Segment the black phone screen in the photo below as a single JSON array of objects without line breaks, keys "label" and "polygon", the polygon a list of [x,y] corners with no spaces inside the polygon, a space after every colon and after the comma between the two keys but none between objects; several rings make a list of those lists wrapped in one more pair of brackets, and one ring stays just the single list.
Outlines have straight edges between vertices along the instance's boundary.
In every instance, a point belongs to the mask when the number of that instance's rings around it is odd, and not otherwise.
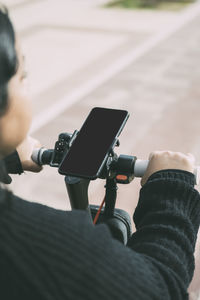
[{"label": "black phone screen", "polygon": [[68,152],[61,163],[59,169],[59,173],[78,177],[84,177],[88,178],[93,179],[97,178],[105,160],[107,157],[111,148],[119,135],[125,124],[128,118],[128,112],[124,110],[120,110],[95,107],[97,108],[92,109]]}]

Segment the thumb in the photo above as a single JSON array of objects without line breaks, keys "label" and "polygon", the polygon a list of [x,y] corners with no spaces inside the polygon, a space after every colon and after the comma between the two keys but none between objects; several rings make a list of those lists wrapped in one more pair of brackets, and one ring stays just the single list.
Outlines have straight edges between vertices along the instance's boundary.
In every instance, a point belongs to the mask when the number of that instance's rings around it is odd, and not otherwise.
[{"label": "thumb", "polygon": [[29,171],[37,173],[41,171],[43,168],[44,167],[40,166],[31,160],[25,160],[23,163],[23,167],[24,171]]}]

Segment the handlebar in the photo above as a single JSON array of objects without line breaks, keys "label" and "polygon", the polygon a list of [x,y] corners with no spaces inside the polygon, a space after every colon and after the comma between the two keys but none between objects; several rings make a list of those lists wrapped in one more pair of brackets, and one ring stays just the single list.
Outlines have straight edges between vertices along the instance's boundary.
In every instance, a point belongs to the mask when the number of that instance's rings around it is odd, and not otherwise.
[{"label": "handlebar", "polygon": [[[133,156],[124,155],[120,155],[119,160],[120,158],[120,164],[121,170],[118,171],[123,171],[123,173],[132,174],[132,177],[143,177],[147,169],[149,162],[149,160],[145,160],[137,159],[137,157]],[[51,163],[54,150],[50,149],[42,148],[38,149],[34,149],[32,156],[32,160],[39,165],[50,165],[54,167],[58,167],[60,165],[58,164],[53,164]],[[196,166],[194,170],[195,180],[195,184],[198,185],[200,181],[200,166]]]},{"label": "handlebar", "polygon": [[39,165],[49,165],[51,161],[54,150],[52,149],[47,149],[43,147],[41,148],[35,149],[33,152],[31,157],[34,162]]}]

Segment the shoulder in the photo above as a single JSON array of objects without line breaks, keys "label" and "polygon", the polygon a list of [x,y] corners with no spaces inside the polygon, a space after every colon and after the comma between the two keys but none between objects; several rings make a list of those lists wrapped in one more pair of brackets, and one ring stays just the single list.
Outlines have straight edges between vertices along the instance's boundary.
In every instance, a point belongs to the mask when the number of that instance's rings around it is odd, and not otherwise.
[{"label": "shoulder", "polygon": [[[68,232],[69,230],[78,231],[94,227],[90,216],[88,212],[79,210],[73,211],[65,211],[59,210],[37,203],[27,201],[13,194],[12,192],[0,189],[0,199],[3,199],[0,202],[0,223],[10,227],[15,227],[16,230],[28,230],[32,231],[32,234],[39,232],[45,232],[48,234],[50,230],[53,230],[61,233],[65,231]],[[3,230],[4,226],[0,225],[0,232]]]},{"label": "shoulder", "polygon": [[0,239],[2,243],[0,245],[0,251],[7,252],[6,248],[11,241],[13,249],[21,249],[22,252],[31,250],[31,254],[38,255],[42,253],[41,248],[45,252],[47,256],[52,255],[56,251],[63,255],[68,254],[71,258],[75,256],[74,252],[81,253],[85,251],[89,253],[99,251],[99,246],[104,252],[111,240],[111,235],[107,225],[102,225],[94,226],[90,214],[86,211],[77,210],[71,211],[62,211],[40,204],[26,201],[12,194],[11,194],[7,204],[2,208],[0,208]]},{"label": "shoulder", "polygon": [[8,213],[14,213],[12,212],[28,215],[30,216],[33,215],[37,218],[40,218],[41,216],[46,217],[66,218],[66,216],[72,217],[72,215],[75,215],[80,217],[83,218],[88,215],[85,211],[78,210],[70,211],[66,211],[53,208],[39,203],[35,202],[28,201],[15,195],[9,190],[4,189],[0,188],[0,196],[3,195],[5,204],[7,200],[7,205],[6,205]]}]

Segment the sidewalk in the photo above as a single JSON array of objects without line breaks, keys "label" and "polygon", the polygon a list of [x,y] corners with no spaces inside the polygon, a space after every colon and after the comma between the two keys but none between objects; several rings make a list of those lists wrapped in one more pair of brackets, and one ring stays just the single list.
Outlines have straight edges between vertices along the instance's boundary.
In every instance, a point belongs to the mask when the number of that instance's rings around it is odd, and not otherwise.
[{"label": "sidewalk", "polygon": [[[145,99],[151,94],[153,98],[157,87],[152,91],[145,91],[145,84],[147,78],[152,79],[150,72],[165,69],[173,58],[168,50],[169,44],[160,54],[158,50],[149,57],[149,52],[138,61],[136,60],[130,68],[130,78],[124,78],[123,74],[114,76],[112,80],[98,88],[91,94],[92,100],[83,112],[80,108],[86,99],[81,99],[77,102],[70,102],[70,95],[77,92],[83,84],[90,82],[98,74],[102,74],[106,68],[132,52],[141,47],[152,37],[167,29],[171,24],[175,24],[180,16],[176,13],[147,11],[137,11],[105,9],[101,6],[106,1],[90,0],[85,1],[45,0],[19,1],[9,0],[7,2],[18,33],[21,37],[27,63],[28,74],[31,91],[33,95],[33,107],[35,127],[35,134],[46,147],[53,147],[58,134],[62,131],[72,131],[79,128],[91,107],[98,105],[125,106],[129,111],[132,105],[134,119],[130,118],[129,123],[134,122],[134,128],[138,123],[141,129],[135,132],[134,145],[141,134],[146,132],[139,121],[149,106],[144,107],[146,103]],[[42,176],[43,184],[47,174],[54,174],[55,170],[46,169],[45,174],[25,176],[24,181],[27,176],[27,191],[22,190],[18,182],[14,187],[18,193],[22,192],[25,197],[29,199],[36,198],[40,201],[44,201],[45,184],[37,186],[41,181],[38,177]],[[58,105],[60,100],[64,99],[63,111],[66,110],[66,117],[62,118],[62,114],[51,120],[41,129],[40,121],[48,117],[47,110],[53,106],[53,118],[55,113],[55,104]],[[163,101],[159,103],[151,101],[151,107],[155,108],[154,119],[159,113],[164,106]],[[52,192],[46,203],[57,206],[54,201],[56,193]],[[133,146],[127,145],[130,140],[125,138],[123,142],[125,154]],[[32,193],[32,187],[35,191],[35,183],[39,194]],[[164,95],[164,99],[169,99],[169,95]],[[73,114],[68,114],[68,110],[73,110]],[[162,86],[162,81],[158,87],[159,91]],[[63,192],[58,194],[63,199]],[[59,184],[58,191],[63,190],[63,184],[61,190]],[[139,101],[137,95],[141,93]],[[42,114],[41,120],[37,117]],[[114,79],[115,86],[111,84]],[[59,177],[62,183],[63,177]],[[171,57],[166,59],[166,55]],[[130,95],[132,90],[134,94]],[[52,125],[53,129],[49,130]]]},{"label": "sidewalk", "polygon": [[[164,111],[168,108],[176,113],[177,103],[188,93],[193,85],[198,87],[199,71],[197,67],[199,56],[198,50],[199,45],[198,20],[195,20],[167,40],[162,42],[156,47],[137,59],[123,71],[119,72],[104,84],[76,103],[68,104],[70,92],[78,90],[83,82],[88,81],[113,63],[113,60],[117,61],[129,51],[133,51],[143,44],[151,37],[171,24],[173,18],[174,25],[179,16],[175,13],[168,13],[148,11],[143,12],[139,11],[107,10],[89,5],[94,1],[87,1],[80,6],[76,16],[74,1],[60,1],[59,14],[55,12],[57,8],[54,1],[29,1],[26,5],[17,7],[11,10],[13,17],[21,35],[28,63],[29,78],[33,93],[34,121],[42,111],[44,118],[48,108],[57,103],[60,98],[65,97],[66,111],[56,117],[35,133],[46,147],[53,147],[58,134],[62,131],[72,131],[80,127],[91,107],[101,105],[127,108],[132,114],[121,137],[123,139],[120,150],[125,153],[132,152],[134,148],[138,147],[138,156],[146,158],[149,152],[160,145],[156,143],[151,148],[148,141],[148,147],[139,146],[140,141],[149,139],[148,131],[162,119]],[[46,170],[45,174],[30,174],[27,179],[32,186],[31,175],[37,183],[41,182],[38,178],[56,170]],[[123,17],[126,22],[120,23],[130,31],[118,32],[119,22]],[[198,139],[193,139],[191,144],[198,158]],[[193,150],[184,137],[181,146],[185,147],[188,152]],[[82,26],[83,19],[94,23],[86,29]],[[146,23],[150,22],[149,28],[144,30],[144,25],[139,27],[142,22]],[[27,193],[23,190],[23,194],[27,197],[31,196],[31,192],[28,186]],[[198,134],[198,124],[194,124],[193,133]],[[40,194],[39,199],[43,199],[42,185],[38,190]],[[134,127],[134,140],[130,143],[131,132]],[[157,32],[155,32],[156,26],[151,25],[153,20],[157,20]],[[105,17],[94,18],[93,12]],[[63,11],[67,12],[65,20],[61,18]],[[168,125],[163,123],[158,126],[168,129]],[[161,144],[165,142],[161,135],[158,140]],[[52,191],[52,197],[49,203],[56,197]],[[153,128],[154,134],[159,130]],[[106,22],[106,18],[109,14],[110,18]],[[70,22],[68,16],[75,23]],[[57,23],[64,24],[57,27]],[[9,0],[11,7],[13,1]],[[48,10],[48,15],[43,13]],[[27,22],[32,24],[28,27]],[[192,88],[193,94],[196,89]],[[163,22],[159,23],[162,17]]]},{"label": "sidewalk", "polygon": [[[151,11],[139,12],[107,9],[94,5],[94,3],[100,4],[106,1],[80,1],[76,2],[70,1],[52,1],[18,1],[19,4],[11,5],[15,1],[10,1],[11,13],[23,43],[24,51],[26,56],[32,95],[33,93],[33,105],[34,115],[36,115],[50,103],[53,103],[64,94],[68,94],[97,73],[101,73],[105,66],[110,65],[130,49],[134,49],[141,44],[148,38],[172,23],[176,18],[176,14],[172,13],[155,13]],[[19,3],[25,3],[24,6]],[[39,101],[40,107],[37,106]]]}]

